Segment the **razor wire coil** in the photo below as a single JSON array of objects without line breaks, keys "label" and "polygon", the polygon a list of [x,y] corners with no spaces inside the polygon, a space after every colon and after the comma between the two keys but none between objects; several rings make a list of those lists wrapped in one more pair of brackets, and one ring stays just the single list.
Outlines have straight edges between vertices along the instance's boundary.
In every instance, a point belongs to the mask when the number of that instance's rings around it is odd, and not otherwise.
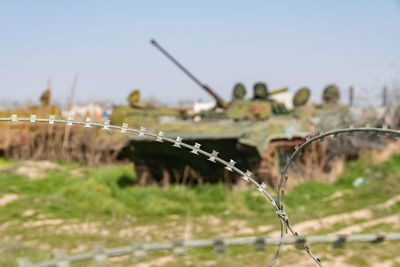
[{"label": "razor wire coil", "polygon": [[[217,162],[225,166],[225,169],[239,174],[241,178],[255,186],[257,190],[266,197],[275,209],[275,212],[280,221],[281,227],[281,234],[277,249],[275,254],[269,265],[270,266],[275,264],[283,244],[285,234],[288,230],[296,237],[300,236],[292,227],[288,216],[282,203],[282,199],[284,194],[283,186],[287,182],[288,178],[287,171],[303,153],[302,151],[308,146],[317,141],[323,142],[324,138],[332,135],[335,139],[340,134],[346,133],[351,136],[354,132],[376,133],[380,136],[385,136],[387,133],[396,135],[396,138],[400,139],[400,130],[389,129],[385,124],[382,128],[372,128],[368,126],[356,128],[352,126],[348,128],[335,130],[319,134],[313,137],[306,136],[304,143],[300,146],[296,145],[295,150],[287,159],[287,161],[281,173],[277,196],[273,197],[267,190],[267,185],[262,182],[261,184],[256,181],[252,173],[248,170],[245,172],[235,166],[235,161],[231,159],[229,162],[223,159],[218,156],[219,152],[214,150],[210,153],[200,148],[201,144],[195,143],[193,146],[184,142],[182,138],[178,136],[174,139],[166,137],[164,132],[160,131],[156,134],[151,133],[141,126],[139,130],[128,128],[128,124],[124,123],[120,126],[111,125],[109,119],[102,123],[97,123],[88,118],[84,121],[75,121],[71,116],[66,120],[60,119],[56,119],[54,115],[49,116],[49,118],[38,118],[34,113],[28,118],[19,118],[17,114],[13,114],[8,118],[0,118],[0,121],[10,121],[11,123],[20,122],[28,122],[33,123],[40,122],[52,124],[57,123],[65,124],[67,126],[78,125],[82,125],[87,128],[94,126],[107,131],[113,130],[118,130],[122,133],[133,133],[142,136],[147,136],[152,138],[158,142],[168,142],[173,144],[173,147],[180,148],[186,148],[192,153],[198,155],[200,154],[204,156],[210,161],[215,163]],[[303,242],[303,248],[306,252],[319,266],[323,266],[319,258],[315,256],[307,245]]]}]

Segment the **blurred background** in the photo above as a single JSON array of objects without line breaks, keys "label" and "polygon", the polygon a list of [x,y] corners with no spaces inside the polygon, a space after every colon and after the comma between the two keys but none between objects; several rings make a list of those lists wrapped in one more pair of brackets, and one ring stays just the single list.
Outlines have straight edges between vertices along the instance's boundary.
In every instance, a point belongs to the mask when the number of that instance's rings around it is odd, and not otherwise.
[{"label": "blurred background", "polygon": [[[317,1],[253,1],[249,2],[215,1],[190,2],[178,1],[118,1],[113,3],[105,1],[3,1],[0,10],[0,118],[11,118],[13,113],[20,117],[55,118],[123,125],[157,134],[161,131],[174,140],[177,135],[190,145],[198,143],[207,152],[218,151],[221,158],[234,160],[238,169],[251,171],[256,181],[267,185],[271,194],[275,195],[286,160],[307,137],[331,130],[350,127],[400,128],[400,1],[339,1],[324,3]],[[29,266],[26,261],[38,263],[65,254],[87,253],[99,245],[110,248],[130,245],[137,240],[145,243],[235,237],[278,237],[280,227],[274,209],[264,197],[239,176],[203,157],[136,134],[125,134],[74,125],[19,122],[0,124],[0,266]],[[289,171],[283,203],[294,227],[302,235],[327,235],[399,232],[400,211],[399,178],[400,161],[398,136],[389,133],[384,137],[369,132],[340,135],[312,145]],[[269,264],[275,249],[271,245],[264,251],[256,251],[250,246],[228,248],[224,254],[217,254],[210,248],[191,250],[185,257],[174,257],[171,252],[151,252],[146,259],[133,253],[107,259],[112,266],[257,266]],[[400,266],[397,243],[384,242],[378,244],[356,243],[333,249],[331,244],[316,244],[311,247],[327,266]],[[314,266],[306,252],[287,245],[278,260],[277,266]],[[70,266],[98,265],[95,259]]]}]

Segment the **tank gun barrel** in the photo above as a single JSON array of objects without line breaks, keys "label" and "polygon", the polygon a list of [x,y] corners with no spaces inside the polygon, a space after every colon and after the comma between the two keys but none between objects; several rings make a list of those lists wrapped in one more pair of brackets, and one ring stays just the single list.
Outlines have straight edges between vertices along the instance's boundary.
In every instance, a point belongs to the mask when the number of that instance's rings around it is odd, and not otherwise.
[{"label": "tank gun barrel", "polygon": [[284,92],[286,92],[288,89],[288,87],[284,87],[280,88],[273,90],[269,92],[269,95],[278,94]]},{"label": "tank gun barrel", "polygon": [[201,83],[197,78],[182,65],[164,49],[153,39],[152,38],[151,43],[153,45],[157,48],[180,69],[187,75],[198,85],[202,88],[213,97],[216,101],[217,106],[222,108],[226,108],[227,106],[224,100],[220,97],[210,88],[205,84]]}]

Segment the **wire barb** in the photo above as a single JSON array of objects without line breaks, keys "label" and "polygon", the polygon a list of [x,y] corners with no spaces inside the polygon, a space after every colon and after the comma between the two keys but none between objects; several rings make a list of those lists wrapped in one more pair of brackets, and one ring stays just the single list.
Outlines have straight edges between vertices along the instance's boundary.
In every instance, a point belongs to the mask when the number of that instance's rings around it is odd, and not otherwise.
[{"label": "wire barb", "polygon": [[250,177],[251,179],[252,174],[248,169],[246,172],[242,177],[245,181],[249,182]]},{"label": "wire barb", "polygon": [[161,131],[160,130],[157,136],[155,141],[159,142],[163,142],[163,138],[165,135],[165,133]]},{"label": "wire barb", "polygon": [[231,159],[227,166],[224,168],[231,172],[234,171],[232,169],[236,163],[235,161]]},{"label": "wire barb", "polygon": [[121,127],[120,133],[121,132],[122,133],[126,133],[128,128],[128,124],[127,123],[123,123]]},{"label": "wire barb", "polygon": [[182,144],[182,138],[178,136],[177,136],[175,141],[173,147],[181,148],[180,144]]},{"label": "wire barb", "polygon": [[321,131],[318,135],[323,137],[319,138],[319,142],[321,143],[325,141],[324,139],[325,135],[324,137],[324,132]]},{"label": "wire barb", "polygon": [[385,123],[382,127],[382,129],[383,131],[378,133],[377,136],[382,137],[386,136],[386,131],[388,128],[388,127]]},{"label": "wire barb", "polygon": [[49,118],[48,123],[50,124],[54,124],[55,120],[55,115],[50,115]]},{"label": "wire barb", "polygon": [[86,119],[86,123],[85,123],[84,127],[89,128],[91,127],[91,118],[87,117]]},{"label": "wire barb", "polygon": [[146,132],[146,128],[144,127],[140,127],[139,134],[139,136],[144,136]]},{"label": "wire barb", "polygon": [[70,115],[70,118],[69,116],[66,122],[67,126],[72,126],[73,122],[73,119]]},{"label": "wire barb", "polygon": [[36,121],[37,115],[33,114],[30,116],[30,121],[31,123],[35,123]]},{"label": "wire barb", "polygon": [[218,157],[218,153],[220,152],[218,152],[214,150],[213,150],[210,157],[207,159],[210,161],[216,163],[216,158]]},{"label": "wire barb", "polygon": [[200,148],[201,144],[197,143],[196,142],[193,148],[190,152],[196,155],[198,155],[198,152]]},{"label": "wire barb", "polygon": [[13,122],[17,122],[18,121],[18,117],[17,114],[12,114],[10,119],[12,123]]},{"label": "wire barb", "polygon": [[103,124],[103,126],[102,130],[110,131],[108,130],[110,130],[109,125],[110,127],[110,120],[106,120]]},{"label": "wire barb", "polygon": [[[349,136],[354,136],[354,132],[352,131],[350,131],[346,134]],[[354,128],[354,125],[351,124],[351,126],[350,124],[348,129],[351,130]]]}]

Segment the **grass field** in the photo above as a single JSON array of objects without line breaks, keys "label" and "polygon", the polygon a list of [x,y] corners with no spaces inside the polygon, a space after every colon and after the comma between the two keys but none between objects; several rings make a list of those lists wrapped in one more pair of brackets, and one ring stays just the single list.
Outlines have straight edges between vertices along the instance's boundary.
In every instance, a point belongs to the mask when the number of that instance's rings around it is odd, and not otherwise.
[{"label": "grass field", "polygon": [[[16,258],[27,257],[33,262],[51,258],[53,250],[62,249],[70,253],[79,253],[91,250],[94,245],[99,244],[109,247],[128,245],[135,240],[147,242],[168,241],[178,238],[191,239],[258,235],[269,236],[277,235],[279,223],[271,205],[254,188],[237,188],[229,191],[222,184],[191,187],[171,186],[167,188],[160,188],[156,186],[140,187],[136,185],[136,177],[131,164],[93,167],[87,167],[77,164],[42,162],[11,162],[0,158],[0,266],[16,266]],[[295,186],[284,200],[287,211],[295,228],[300,234],[365,233],[400,232],[400,155],[395,155],[383,163],[375,164],[365,158],[347,164],[343,175],[332,185],[311,181]],[[112,259],[115,266],[216,266],[263,266],[272,258],[274,247],[268,247],[266,252],[256,252],[250,247],[229,248],[225,254],[217,255],[211,249],[191,250],[188,256],[177,258],[166,252],[152,253],[147,261],[137,261],[129,255]],[[375,245],[361,244],[347,244],[345,248],[334,249],[329,245],[311,245],[313,250],[327,266],[400,266],[400,243],[383,243]],[[315,266],[303,251],[286,246],[279,259],[278,266]],[[365,177],[367,184],[356,188],[351,183],[360,176]],[[86,262],[75,266],[87,266],[91,264]]]}]

